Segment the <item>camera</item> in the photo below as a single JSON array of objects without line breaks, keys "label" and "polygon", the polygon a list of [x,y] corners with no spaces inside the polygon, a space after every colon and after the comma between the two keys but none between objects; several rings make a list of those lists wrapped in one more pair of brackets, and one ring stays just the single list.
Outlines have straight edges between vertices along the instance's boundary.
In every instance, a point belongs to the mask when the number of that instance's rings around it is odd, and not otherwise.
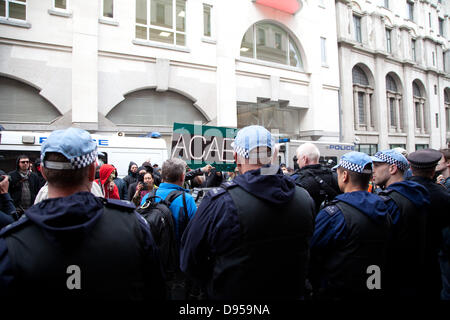
[{"label": "camera", "polygon": [[6,178],[8,178],[9,182],[11,182],[11,176],[7,175],[4,175],[0,176],[0,183],[2,181]]}]

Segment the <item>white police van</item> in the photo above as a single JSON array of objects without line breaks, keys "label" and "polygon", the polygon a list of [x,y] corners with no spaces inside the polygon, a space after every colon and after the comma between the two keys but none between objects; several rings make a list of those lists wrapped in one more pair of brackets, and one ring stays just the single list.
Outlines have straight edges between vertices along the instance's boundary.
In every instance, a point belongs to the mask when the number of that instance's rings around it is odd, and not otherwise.
[{"label": "white police van", "polygon": [[320,156],[319,163],[329,166],[333,166],[338,163],[340,159],[344,154],[355,150],[355,145],[351,143],[330,142],[322,141],[288,140],[290,141],[280,143],[279,161],[289,167],[294,168],[294,163],[293,159],[296,155],[296,151],[298,147],[302,144],[307,142],[312,143],[318,148],[320,152]]},{"label": "white police van", "polygon": [[[149,161],[153,164],[157,164],[161,167],[162,163],[168,158],[167,148],[165,140],[161,138],[135,137],[127,137],[115,135],[108,135],[90,134],[98,146],[98,151],[104,154],[98,157],[105,163],[113,164],[117,169],[119,177],[125,177],[128,173],[128,166],[130,161],[137,163],[139,167],[144,161]],[[50,132],[30,132],[8,131],[0,131],[0,168],[6,172],[15,170],[15,163],[16,159],[19,155],[24,154],[28,156],[32,162],[40,156],[41,144],[49,137]]]}]

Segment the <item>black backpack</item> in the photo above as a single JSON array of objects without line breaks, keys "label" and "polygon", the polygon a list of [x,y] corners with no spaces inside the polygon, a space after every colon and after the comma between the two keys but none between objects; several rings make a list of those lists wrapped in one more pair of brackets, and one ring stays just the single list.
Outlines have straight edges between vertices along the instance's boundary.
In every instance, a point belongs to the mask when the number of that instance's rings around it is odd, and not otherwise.
[{"label": "black backpack", "polygon": [[[155,194],[155,189],[149,195],[145,202],[135,210],[142,215],[149,224],[154,240],[160,251],[160,257],[166,274],[170,279],[179,269],[179,244],[176,238],[175,231],[175,224],[172,213],[170,209],[171,204],[178,196],[182,195],[183,199],[184,215],[179,214],[180,220],[180,234],[187,225],[188,217],[184,192],[180,190],[175,190],[169,193],[164,200]],[[161,200],[158,202],[154,201],[157,197]]]}]

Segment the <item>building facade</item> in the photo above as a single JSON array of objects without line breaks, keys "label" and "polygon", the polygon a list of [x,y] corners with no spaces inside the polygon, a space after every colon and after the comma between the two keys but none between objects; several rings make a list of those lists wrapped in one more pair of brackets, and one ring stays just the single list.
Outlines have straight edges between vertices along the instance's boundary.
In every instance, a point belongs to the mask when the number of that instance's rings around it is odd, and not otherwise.
[{"label": "building facade", "polygon": [[450,5],[447,1],[429,0],[357,0],[353,1],[336,0],[336,9],[339,58],[342,119],[342,139],[347,142],[355,142],[358,150],[371,154],[381,149],[396,147],[403,147],[409,152],[422,148],[430,147],[438,149],[449,145],[450,137],[450,74],[450,64],[449,41],[450,36],[449,15]]},{"label": "building facade", "polygon": [[0,0],[0,124],[7,130],[50,130],[70,126],[78,126],[96,133],[123,133],[134,136],[157,131],[170,140],[173,122],[194,123],[234,127],[241,127],[251,124],[260,124],[291,138],[338,141],[339,137],[339,75],[335,4],[334,0],[313,1],[281,0],[276,2],[257,0],[37,0]]}]

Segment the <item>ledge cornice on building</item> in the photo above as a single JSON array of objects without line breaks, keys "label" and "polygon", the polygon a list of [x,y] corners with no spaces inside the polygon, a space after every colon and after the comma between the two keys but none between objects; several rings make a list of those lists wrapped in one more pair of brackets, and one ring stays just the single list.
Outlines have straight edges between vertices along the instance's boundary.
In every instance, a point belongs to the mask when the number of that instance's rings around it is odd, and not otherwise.
[{"label": "ledge cornice on building", "polygon": [[72,52],[72,47],[70,46],[46,43],[36,42],[25,40],[13,39],[0,37],[0,43],[4,44],[15,45],[26,47],[39,48],[41,49],[54,50],[66,52]]},{"label": "ledge cornice on building", "polygon": [[406,59],[402,62],[404,66],[407,66],[412,67],[417,65],[417,62],[413,60],[407,59]]},{"label": "ledge cornice on building", "polygon": [[[115,52],[111,52],[102,50],[98,50],[98,55],[102,57],[107,57],[112,58],[129,60],[136,61],[140,61],[152,63],[156,63],[156,58],[154,57],[143,56],[123,53]],[[169,62],[171,66],[179,66],[188,68],[204,70],[211,71],[217,71],[217,66],[204,65],[181,61],[170,60]]]},{"label": "ledge cornice on building", "polygon": [[436,73],[434,74],[439,75],[440,71],[436,68],[432,67],[429,67],[424,70],[428,73]]},{"label": "ledge cornice on building", "polygon": [[311,140],[316,140],[324,136],[333,137],[339,137],[339,133],[338,132],[319,130],[306,130],[304,131],[300,131],[298,135],[300,137],[298,138],[310,137],[313,139]]},{"label": "ledge cornice on building", "polygon": [[[380,56],[378,57],[386,58],[390,57],[390,54],[388,52],[379,50],[375,50],[374,52],[375,56]],[[392,57],[391,59],[393,59]]]},{"label": "ledge cornice on building", "polygon": [[378,136],[379,134],[379,132],[377,131],[355,131],[355,135],[362,136],[366,135],[367,136]]},{"label": "ledge cornice on building", "polygon": [[401,30],[405,30],[409,32],[411,31],[415,31],[413,30],[415,29],[407,25],[403,24],[399,26],[400,31]]}]

